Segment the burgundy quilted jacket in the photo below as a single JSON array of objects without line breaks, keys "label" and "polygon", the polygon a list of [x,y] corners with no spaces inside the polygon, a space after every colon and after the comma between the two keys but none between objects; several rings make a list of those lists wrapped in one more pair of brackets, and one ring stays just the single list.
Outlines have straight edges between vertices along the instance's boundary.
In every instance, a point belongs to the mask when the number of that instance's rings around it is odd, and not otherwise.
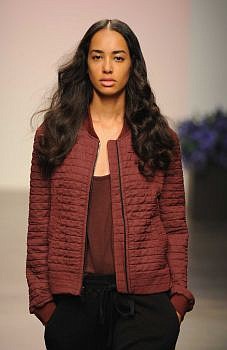
[{"label": "burgundy quilted jacket", "polygon": [[[180,146],[178,137],[175,131],[171,130],[176,142],[175,153],[167,173],[157,170],[153,180],[149,182],[139,173],[136,162],[138,158],[132,149],[130,128],[123,135],[116,140],[109,140],[107,144],[111,184],[112,209],[114,244],[114,254],[117,288],[118,292],[125,293],[145,294],[171,290],[170,299],[174,306],[181,305],[180,309],[183,319],[185,313],[193,308],[195,300],[193,295],[187,288],[188,241],[189,237],[185,214],[185,198]],[[69,293],[80,296],[82,285],[85,245],[86,226],[88,211],[89,190],[99,146],[99,139],[91,135],[84,124],[80,128],[76,142],[64,161],[53,174],[50,180],[44,180],[41,176],[37,161],[36,144],[43,129],[43,123],[36,131],[33,148],[30,179],[30,189],[27,246],[26,275],[29,288],[29,312],[35,314],[44,324],[55,307],[53,300],[53,293]]]}]

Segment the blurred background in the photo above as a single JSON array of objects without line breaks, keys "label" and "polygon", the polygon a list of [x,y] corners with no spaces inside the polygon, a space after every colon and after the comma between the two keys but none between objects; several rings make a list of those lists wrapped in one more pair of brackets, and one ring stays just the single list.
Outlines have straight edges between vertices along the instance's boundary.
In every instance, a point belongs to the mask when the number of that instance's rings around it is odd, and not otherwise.
[{"label": "blurred background", "polygon": [[129,0],[110,2],[99,0],[94,2],[79,0],[53,1],[49,0],[29,1],[2,0],[0,6],[1,63],[0,68],[2,81],[0,98],[1,102],[0,141],[2,150],[0,180],[1,283],[0,296],[0,339],[1,349],[8,350],[44,350],[43,327],[39,320],[28,313],[28,291],[25,276],[26,242],[28,210],[29,181],[32,146],[34,134],[30,127],[30,117],[35,111],[46,106],[57,81],[57,68],[76,47],[84,33],[92,23],[104,18],[117,18],[129,24],[138,37],[147,66],[150,83],[161,111],[180,136],[185,186],[187,220],[190,234],[189,247],[188,286],[195,296],[196,303],[192,312],[187,313],[182,324],[176,350],[227,350],[227,284],[226,280],[227,270],[226,256],[227,246],[227,184],[226,153],[227,63],[227,0],[141,0],[135,3]]}]

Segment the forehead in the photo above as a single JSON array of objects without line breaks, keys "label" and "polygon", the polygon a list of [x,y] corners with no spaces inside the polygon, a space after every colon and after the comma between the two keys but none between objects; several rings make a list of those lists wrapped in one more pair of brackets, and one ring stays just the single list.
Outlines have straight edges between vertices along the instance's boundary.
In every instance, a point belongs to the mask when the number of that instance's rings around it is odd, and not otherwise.
[{"label": "forehead", "polygon": [[124,50],[127,52],[129,52],[126,40],[124,38],[119,32],[113,30],[103,29],[95,33],[92,38],[90,43],[89,50],[98,49],[96,50],[101,50],[105,52],[117,50]]}]

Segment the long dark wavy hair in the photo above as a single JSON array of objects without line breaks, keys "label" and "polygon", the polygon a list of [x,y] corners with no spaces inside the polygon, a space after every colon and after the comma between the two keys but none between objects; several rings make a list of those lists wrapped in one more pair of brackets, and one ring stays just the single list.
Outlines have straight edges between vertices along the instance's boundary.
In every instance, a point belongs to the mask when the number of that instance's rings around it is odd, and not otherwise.
[{"label": "long dark wavy hair", "polygon": [[[90,81],[87,71],[87,59],[90,41],[95,33],[100,30],[106,28],[116,31],[122,35],[126,41],[129,49],[132,65],[130,75],[127,83],[125,87],[125,117],[131,130],[133,148],[138,157],[138,168],[141,174],[147,178],[152,178],[156,169],[161,169],[165,170],[168,168],[174,148],[174,140],[167,120],[160,112],[160,110],[155,101],[155,97],[148,82],[146,65],[141,50],[139,42],[136,36],[126,23],[116,19],[104,19],[93,24],[87,31],[78,45],[73,57],[64,64],[58,69],[58,86],[51,99],[51,102],[49,107],[38,112],[45,112],[43,121],[44,131],[40,138],[37,146],[38,160],[42,173],[45,178],[50,178],[52,173],[56,167],[62,163],[64,159],[75,143],[78,131],[84,119],[88,115],[89,106],[93,96],[93,87]],[[34,116],[37,112],[32,115],[31,122]]]}]

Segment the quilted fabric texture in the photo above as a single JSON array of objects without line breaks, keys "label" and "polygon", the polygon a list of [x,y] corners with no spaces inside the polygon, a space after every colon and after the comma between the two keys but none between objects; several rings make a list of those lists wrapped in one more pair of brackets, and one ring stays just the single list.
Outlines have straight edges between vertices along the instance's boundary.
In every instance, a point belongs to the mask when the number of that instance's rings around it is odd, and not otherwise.
[{"label": "quilted fabric texture", "polygon": [[[137,157],[132,148],[130,129],[117,140],[108,140],[107,147],[110,171],[115,265],[117,287],[118,291],[124,293],[147,294],[170,290],[170,296],[175,306],[184,318],[184,313],[192,309],[195,301],[193,294],[187,289],[188,240],[189,236],[185,214],[185,197],[180,145],[177,134],[171,129],[172,134],[176,142],[174,155],[167,173],[158,169],[152,181],[148,181],[139,172],[137,166]],[[29,310],[45,323],[46,313],[54,308],[53,299],[53,293],[70,293],[79,296],[82,286],[86,227],[90,184],[94,169],[99,144],[99,140],[90,134],[84,124],[80,129],[75,144],[63,162],[53,174],[49,181],[42,178],[37,162],[36,146],[39,136],[43,131],[43,123],[36,131],[33,148],[30,178],[30,188],[27,245],[26,273],[29,290]]]}]

